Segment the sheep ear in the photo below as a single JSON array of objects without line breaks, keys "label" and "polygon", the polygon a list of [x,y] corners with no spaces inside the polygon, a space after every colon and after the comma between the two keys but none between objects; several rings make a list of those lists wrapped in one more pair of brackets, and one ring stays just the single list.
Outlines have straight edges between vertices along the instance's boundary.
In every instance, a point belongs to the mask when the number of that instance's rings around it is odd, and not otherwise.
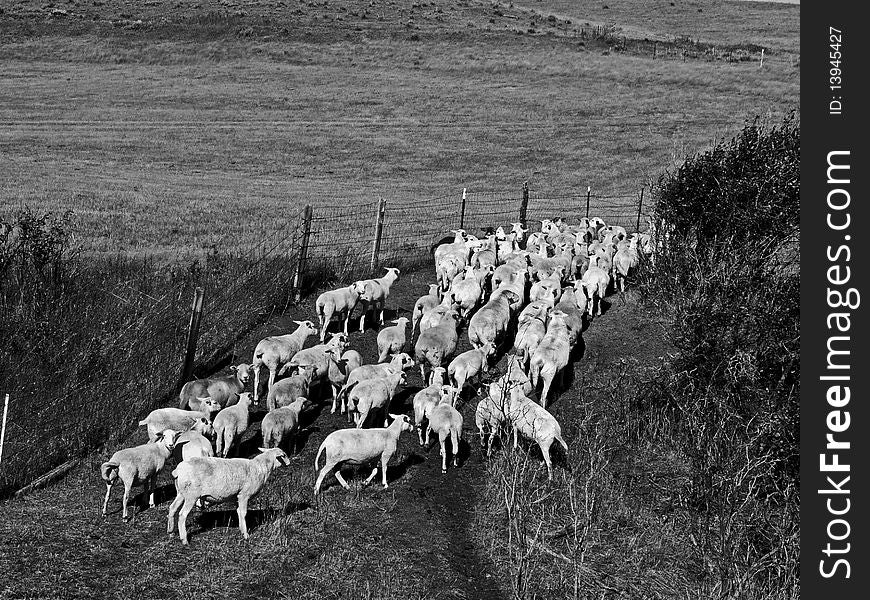
[{"label": "sheep ear", "polygon": [[234,373],[238,371],[238,367],[233,365],[229,367],[229,370]]},{"label": "sheep ear", "polygon": [[262,453],[267,452],[268,450],[268,449],[260,447],[257,449]]}]

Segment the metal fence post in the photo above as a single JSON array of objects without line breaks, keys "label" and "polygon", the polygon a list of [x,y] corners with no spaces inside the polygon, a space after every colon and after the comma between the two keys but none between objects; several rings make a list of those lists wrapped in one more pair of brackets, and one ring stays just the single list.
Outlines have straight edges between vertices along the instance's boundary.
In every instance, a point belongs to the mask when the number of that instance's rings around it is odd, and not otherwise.
[{"label": "metal fence post", "polygon": [[188,381],[192,374],[199,330],[201,319],[204,291],[202,287],[197,287],[195,290],[190,321],[188,330],[186,350],[181,378],[181,385]]},{"label": "metal fence post", "polygon": [[644,193],[644,187],[642,187],[640,193],[636,225],[635,232],[639,232],[640,223],[643,203]]},{"label": "metal fence post", "polygon": [[589,218],[590,210],[591,187],[592,186],[587,186],[586,203],[586,210],[585,215],[587,219]]},{"label": "metal fence post", "polygon": [[759,68],[763,68],[764,56],[764,48],[761,49],[761,54]]},{"label": "metal fence post", "polygon": [[460,219],[459,228],[464,230],[465,224],[466,202],[467,195],[466,197],[466,192],[467,188],[463,188],[460,211]]},{"label": "metal fence post", "polygon": [[5,395],[4,407],[2,421],[2,430],[0,430],[0,463],[2,463],[3,448],[5,443],[5,438],[7,419],[8,409],[10,396],[7,392]]},{"label": "metal fence post", "polygon": [[293,287],[295,291],[295,302],[299,302],[302,293],[301,286],[301,281],[308,253],[311,229],[311,224],[313,216],[313,211],[311,205],[306,205],[303,214],[303,233],[300,251],[295,270],[293,282]]},{"label": "metal fence post", "polygon": [[379,254],[381,243],[385,218],[386,200],[382,197],[378,202],[375,220],[375,229],[370,264],[370,274],[374,275],[379,259]]},{"label": "metal fence post", "polygon": [[526,228],[527,224],[527,214],[529,199],[529,182],[525,181],[523,184],[522,193],[522,199],[521,203],[519,216],[519,220],[523,228]]}]

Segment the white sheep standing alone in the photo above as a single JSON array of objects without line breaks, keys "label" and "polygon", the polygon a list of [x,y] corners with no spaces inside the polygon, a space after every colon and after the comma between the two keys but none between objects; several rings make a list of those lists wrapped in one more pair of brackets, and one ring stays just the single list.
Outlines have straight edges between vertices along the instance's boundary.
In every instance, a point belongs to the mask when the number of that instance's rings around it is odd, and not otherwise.
[{"label": "white sheep standing alone", "polygon": [[[384,489],[388,488],[387,475],[387,464],[397,448],[398,440],[402,432],[414,430],[414,426],[408,416],[389,414],[393,421],[388,427],[375,429],[343,429],[331,432],[320,445],[315,461],[315,470],[319,469],[320,454],[325,454],[326,461],[317,478],[314,489],[314,496],[318,495],[322,482],[332,470],[344,464],[367,464],[379,459]],[[337,468],[334,476],[346,490],[349,486]],[[367,484],[373,479],[378,469],[377,464],[365,482]]]},{"label": "white sheep standing alone", "polygon": [[446,439],[450,436],[452,447],[454,466],[458,466],[459,443],[461,438],[463,422],[463,416],[451,404],[450,391],[442,389],[442,401],[428,408],[426,415],[428,422],[426,437],[426,444],[428,445],[431,432],[437,433],[440,446],[440,454],[442,458],[442,473],[447,473],[447,460]]},{"label": "white sheep standing alone", "polygon": [[214,420],[214,427],[216,436],[215,451],[220,456],[226,458],[233,446],[247,429],[249,424],[249,408],[251,404],[251,393],[241,393],[239,401],[236,405],[225,408],[218,413]]},{"label": "white sheep standing alone", "polygon": [[394,326],[383,328],[378,334],[376,338],[379,354],[377,363],[382,363],[386,361],[390,355],[394,355],[402,352],[406,344],[406,327],[410,320],[406,317],[401,317],[393,321]]},{"label": "white sheep standing alone", "polygon": [[359,301],[359,291],[354,285],[336,290],[324,292],[317,297],[315,306],[320,326],[320,340],[322,344],[325,340],[328,327],[334,315],[344,319],[343,333],[348,336],[348,324],[351,314]]},{"label": "white sheep standing alone", "polygon": [[107,506],[113,484],[120,478],[124,485],[123,506],[122,520],[128,520],[128,502],[131,489],[136,482],[143,482],[145,489],[149,494],[149,505],[152,509],[155,505],[154,492],[158,473],[163,469],[175,443],[177,432],[171,429],[163,430],[155,443],[148,443],[117,451],[105,462],[101,466],[101,477],[106,483],[107,489],[102,510],[103,517],[107,512]]},{"label": "white sheep standing alone", "polygon": [[180,463],[172,472],[177,494],[169,508],[167,532],[171,535],[174,531],[176,514],[178,514],[178,522],[179,534],[182,544],[188,545],[186,522],[188,516],[200,499],[216,504],[236,497],[239,529],[245,539],[249,538],[246,522],[247,505],[250,499],[260,491],[275,468],[289,465],[289,460],[284,450],[276,449],[260,449],[262,453],[252,459],[236,458],[229,459],[219,458],[196,458]]},{"label": "white sheep standing alone", "polygon": [[277,448],[286,440],[293,439],[293,450],[296,445],[296,433],[299,427],[300,413],[311,403],[304,397],[299,397],[290,404],[273,410],[266,414],[261,423],[261,431],[264,448]]}]

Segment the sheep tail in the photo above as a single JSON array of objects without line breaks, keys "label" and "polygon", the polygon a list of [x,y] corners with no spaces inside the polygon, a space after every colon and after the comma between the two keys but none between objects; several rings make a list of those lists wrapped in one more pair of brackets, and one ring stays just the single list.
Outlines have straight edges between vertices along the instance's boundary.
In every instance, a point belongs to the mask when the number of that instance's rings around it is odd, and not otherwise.
[{"label": "sheep tail", "polygon": [[560,434],[557,435],[553,437],[563,446],[563,447],[567,454],[568,448],[567,444]]},{"label": "sheep tail", "polygon": [[118,469],[120,465],[114,462],[104,462],[101,466],[101,476],[104,481],[108,483],[113,483],[118,477]]},{"label": "sheep tail", "polygon": [[148,419],[146,418],[147,419],[140,420],[138,423],[139,426],[146,425],[148,425]]},{"label": "sheep tail", "polygon": [[326,444],[322,443],[319,449],[315,459],[315,471],[320,468],[319,467],[319,460],[321,455],[326,448]]}]

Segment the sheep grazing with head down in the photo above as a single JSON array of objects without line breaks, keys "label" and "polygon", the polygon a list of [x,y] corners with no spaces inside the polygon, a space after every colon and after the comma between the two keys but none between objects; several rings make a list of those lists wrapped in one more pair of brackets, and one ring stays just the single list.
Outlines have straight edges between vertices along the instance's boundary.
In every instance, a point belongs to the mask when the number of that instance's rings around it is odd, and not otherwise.
[{"label": "sheep grazing with head down", "polygon": [[186,522],[188,516],[200,499],[214,504],[235,498],[237,502],[237,511],[239,522],[239,529],[245,539],[249,538],[246,522],[247,507],[250,498],[259,493],[275,468],[289,465],[289,460],[285,452],[279,448],[267,449],[260,448],[261,454],[252,459],[238,458],[227,459],[198,457],[181,463],[172,472],[177,493],[169,509],[167,530],[170,535],[174,532],[176,515],[178,515],[179,536],[183,545],[188,545]]},{"label": "sheep grazing with head down", "polygon": [[220,410],[220,405],[210,397],[199,398],[204,411],[193,411],[170,407],[152,410],[145,419],[139,421],[139,425],[146,425],[149,441],[153,442],[157,440],[167,428],[176,431],[185,431],[191,428],[197,420],[202,419],[212,422],[212,416]]},{"label": "sheep grazing with head down", "polygon": [[231,375],[222,376],[199,379],[185,383],[179,394],[179,408],[198,411],[202,410],[199,398],[208,396],[218,402],[222,408],[237,402],[238,396],[244,390],[247,383],[250,379],[251,366],[245,363],[241,363],[237,366],[230,366]]}]

